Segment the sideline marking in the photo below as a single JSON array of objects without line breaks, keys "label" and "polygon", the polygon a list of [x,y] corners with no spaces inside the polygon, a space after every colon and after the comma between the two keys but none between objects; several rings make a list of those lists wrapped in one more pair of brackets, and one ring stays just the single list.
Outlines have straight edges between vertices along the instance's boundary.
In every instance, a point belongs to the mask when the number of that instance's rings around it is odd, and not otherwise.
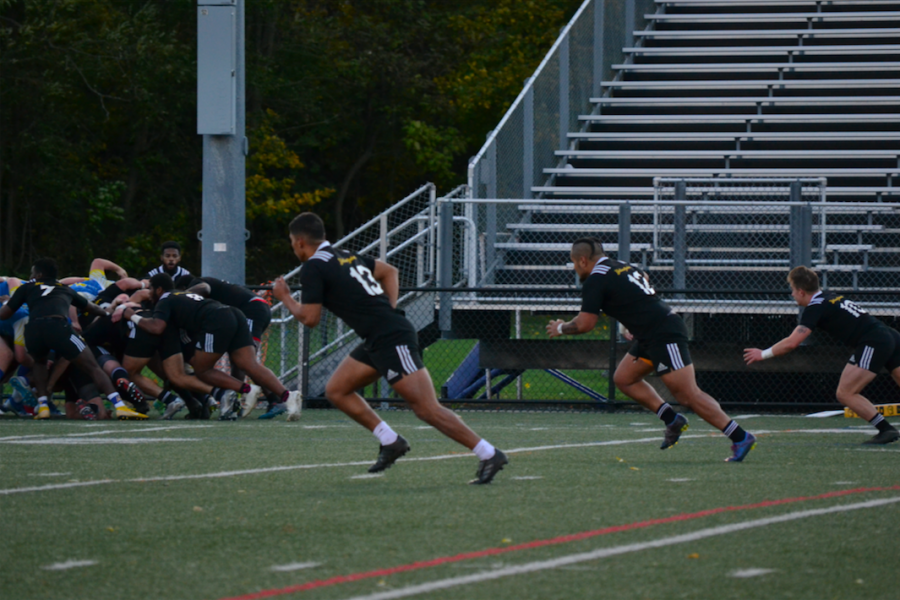
[{"label": "sideline marking", "polygon": [[[212,428],[212,425],[196,424],[186,424],[175,426],[163,426],[134,429],[112,429],[92,431],[78,433],[60,434],[52,437],[59,438],[71,438],[129,433],[138,433],[160,431],[205,428]],[[35,435],[11,436],[0,438],[0,442],[4,442],[13,443],[19,440],[23,440],[41,438],[45,439],[50,438],[50,434],[33,434]]]},{"label": "sideline marking", "polygon": [[71,472],[55,472],[51,473],[32,473],[31,476],[36,477],[49,477],[64,476],[71,475]]},{"label": "sideline marking", "polygon": [[352,597],[346,600],[391,600],[469,584],[498,579],[509,576],[527,574],[629,553],[650,549],[656,549],[733,533],[779,523],[787,522],[817,516],[877,507],[900,502],[900,497],[890,498],[790,513],[774,517],[765,518],[704,529],[689,533],[643,542],[598,549],[591,551],[484,572],[466,576],[454,577],[380,593]]},{"label": "sideline marking", "polygon": [[666,480],[666,481],[676,483],[688,482],[693,481],[693,479],[687,478],[671,478]]},{"label": "sideline marking", "polygon": [[48,438],[21,440],[17,440],[2,442],[7,444],[22,445],[88,445],[111,444],[142,444],[164,442],[196,442],[203,441],[199,438],[107,438],[85,439],[75,439],[67,437],[52,437]]},{"label": "sideline marking", "polygon": [[[353,462],[289,465],[251,469],[184,475],[147,477],[118,480],[107,479],[81,483],[83,485],[94,485],[104,483],[141,483],[159,481],[173,481],[207,479],[285,471],[371,465],[371,460]],[[654,442],[658,443],[659,436],[654,437],[579,443],[516,448],[505,450],[507,454],[523,453],[547,450],[610,446]],[[784,430],[764,430],[754,431],[756,435],[791,433],[859,433],[851,430],[839,429],[835,430],[809,429],[788,429]],[[462,458],[469,458],[473,455],[466,453],[455,453],[428,457],[401,458],[398,462],[412,462],[442,460]],[[18,493],[56,489],[52,486],[0,489],[0,495],[8,495]],[[703,434],[682,435],[680,440],[702,438],[716,438],[720,436],[719,431]]]},{"label": "sideline marking", "polygon": [[543,479],[543,476],[513,476],[509,479],[516,480],[538,480]]},{"label": "sideline marking", "polygon": [[42,486],[19,488],[15,488],[4,490],[0,490],[0,495],[8,495],[14,493],[20,493],[36,491],[45,491],[97,485],[113,483],[117,480],[105,479],[103,480],[96,480],[81,482],[72,482],[60,484],[50,484]]},{"label": "sideline marking", "polygon": [[749,569],[737,570],[730,573],[729,576],[735,578],[748,578],[760,576],[775,572],[775,569],[761,568],[751,568]]},{"label": "sideline marking", "polygon": [[383,477],[384,473],[383,472],[379,473],[368,473],[357,475],[351,476],[350,479],[369,479]]},{"label": "sideline marking", "polygon": [[[900,491],[900,485],[885,487],[860,488],[830,492],[814,496],[806,496],[764,501],[747,505],[719,507],[696,512],[608,527],[601,529],[503,547],[497,547],[411,563],[399,566],[337,576],[321,580],[221,599],[226,600],[256,600],[367,579],[380,577],[479,558],[582,540],[619,532],[646,528],[667,523],[687,521],[728,512],[735,512],[802,502],[833,498],[874,491]],[[887,499],[864,502],[856,505],[841,505],[817,511],[835,512],[853,509],[845,507],[865,507],[900,502],[900,496]],[[634,550],[654,547],[654,541],[619,548],[641,547]],[[744,523],[775,522],[787,519],[782,516]],[[492,573],[480,574],[475,577],[500,573],[499,577],[514,573],[505,573],[511,568],[505,568]],[[715,528],[711,530],[744,526],[740,523]],[[820,514],[816,511],[805,511],[801,513],[788,513],[788,516],[809,513]],[[694,535],[688,534],[662,539],[669,540]],[[603,549],[589,553],[604,552],[612,549]],[[412,588],[405,588],[391,593],[402,592]],[[703,538],[699,537],[682,540],[689,541]],[[417,590],[416,594],[433,589]],[[370,599],[383,598],[379,595]],[[722,533],[732,533],[730,529]],[[571,563],[563,563],[550,568]],[[452,579],[468,579],[468,577]]]},{"label": "sideline marking", "polygon": [[47,570],[65,570],[78,567],[83,567],[96,565],[98,561],[90,560],[69,560],[69,561],[43,566],[40,569]]},{"label": "sideline marking", "polygon": [[298,570],[316,567],[322,564],[318,562],[306,562],[302,563],[293,563],[284,565],[280,565],[272,566],[269,570],[276,572],[290,572]]}]

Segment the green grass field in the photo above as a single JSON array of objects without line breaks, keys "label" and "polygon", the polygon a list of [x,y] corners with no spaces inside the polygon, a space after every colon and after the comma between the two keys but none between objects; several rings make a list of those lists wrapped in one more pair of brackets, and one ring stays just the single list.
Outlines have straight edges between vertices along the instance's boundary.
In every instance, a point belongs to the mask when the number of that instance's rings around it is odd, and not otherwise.
[{"label": "green grass field", "polygon": [[860,420],[748,415],[741,423],[759,435],[759,445],[742,464],[724,463],[730,442],[691,414],[691,428],[676,448],[660,452],[661,424],[650,414],[471,412],[462,415],[473,428],[509,453],[511,463],[490,486],[469,486],[478,460],[404,411],[387,411],[382,415],[411,442],[413,452],[380,477],[365,473],[377,453],[376,439],[335,410],[308,410],[299,422],[245,420],[234,423],[175,421],[93,423],[0,418],[0,597],[12,600],[41,599],[402,598],[716,598],[896,599],[896,537],[900,520],[900,445],[874,448],[859,445],[872,433]]}]

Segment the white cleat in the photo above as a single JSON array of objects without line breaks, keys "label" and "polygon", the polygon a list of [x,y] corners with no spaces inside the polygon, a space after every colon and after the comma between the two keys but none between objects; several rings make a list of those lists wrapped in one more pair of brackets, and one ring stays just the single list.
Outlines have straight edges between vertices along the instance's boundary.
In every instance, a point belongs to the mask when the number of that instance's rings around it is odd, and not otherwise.
[{"label": "white cleat", "polygon": [[299,391],[289,392],[286,402],[287,408],[287,414],[286,421],[297,421],[300,419],[300,415],[302,408],[302,396]]},{"label": "white cleat", "polygon": [[251,384],[251,388],[249,392],[243,396],[243,402],[241,414],[242,418],[250,414],[257,404],[262,391],[260,386]]}]

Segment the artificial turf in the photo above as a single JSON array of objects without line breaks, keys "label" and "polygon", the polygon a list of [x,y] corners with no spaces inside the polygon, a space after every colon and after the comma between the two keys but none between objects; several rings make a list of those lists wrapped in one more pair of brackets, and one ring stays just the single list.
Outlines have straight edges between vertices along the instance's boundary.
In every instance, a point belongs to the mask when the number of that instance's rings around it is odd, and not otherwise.
[{"label": "artificial turf", "polygon": [[[380,477],[364,477],[377,451],[376,439],[335,410],[307,410],[299,422],[244,420],[235,423],[175,421],[89,423],[0,419],[0,597],[13,599],[224,598],[422,561],[700,511],[861,488],[898,486],[900,445],[876,449],[859,445],[871,432],[860,420],[761,416],[741,420],[747,429],[761,432],[757,449],[741,464],[724,463],[730,442],[693,415],[687,437],[674,448],[660,452],[661,424],[650,414],[471,412],[461,415],[475,430],[509,453],[511,463],[490,486],[467,486],[478,460],[404,411],[386,411],[381,415],[411,442],[412,453]],[[427,598],[898,598],[893,572],[900,506],[893,504],[799,520],[424,593]],[[345,598],[395,591],[409,586],[606,548],[651,541],[723,525],[813,509],[900,496],[900,488],[713,514],[387,575],[376,575],[277,598]],[[94,565],[54,571],[41,568],[71,560],[97,561]],[[100,480],[113,482],[58,490],[43,486]],[[170,477],[265,469],[270,471],[185,479]],[[317,563],[295,571],[272,571],[272,566]],[[751,578],[734,577],[751,569],[772,570]],[[19,488],[44,488],[28,492],[6,493]],[[119,441],[158,440],[126,444]]]}]

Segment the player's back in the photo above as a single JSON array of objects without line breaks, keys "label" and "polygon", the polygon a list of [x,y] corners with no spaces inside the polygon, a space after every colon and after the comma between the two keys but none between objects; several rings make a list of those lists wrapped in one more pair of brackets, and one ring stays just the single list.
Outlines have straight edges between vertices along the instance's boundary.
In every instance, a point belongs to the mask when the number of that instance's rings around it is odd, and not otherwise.
[{"label": "player's back", "polygon": [[191,287],[200,283],[206,283],[210,288],[209,298],[226,305],[239,308],[249,302],[260,298],[245,287],[212,277],[201,277],[192,279],[190,286]]},{"label": "player's back", "polygon": [[393,308],[381,285],[374,277],[375,260],[369,257],[334,248],[323,244],[304,266],[300,275],[303,304],[321,304],[345,322],[364,339],[402,329],[412,329],[412,325],[401,312]]},{"label": "player's back", "polygon": [[200,331],[204,318],[214,316],[214,312],[227,307],[220,303],[196,294],[178,291],[164,294],[157,304],[154,311],[153,316],[166,321],[171,325],[183,329],[192,335]]},{"label": "player's back", "polygon": [[69,308],[77,294],[68,287],[55,280],[43,280],[29,281],[18,288],[13,295],[8,304],[14,311],[26,303],[29,308],[31,320],[48,317],[67,317]]}]

